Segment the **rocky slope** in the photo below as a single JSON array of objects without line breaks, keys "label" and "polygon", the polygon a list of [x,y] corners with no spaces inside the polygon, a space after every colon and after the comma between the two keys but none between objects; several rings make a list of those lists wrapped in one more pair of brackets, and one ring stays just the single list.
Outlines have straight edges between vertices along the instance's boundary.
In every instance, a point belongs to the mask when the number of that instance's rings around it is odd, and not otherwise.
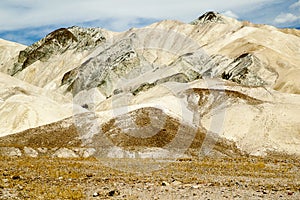
[{"label": "rocky slope", "polygon": [[19,44],[3,40],[4,39],[0,39],[0,72],[7,72],[9,67],[11,67],[17,60],[17,56],[22,49],[23,51],[26,47],[26,46]]},{"label": "rocky slope", "polygon": [[[37,141],[42,140],[38,132],[44,130],[45,136],[58,135],[53,141],[59,144],[61,136],[66,140],[64,144],[73,144],[97,150],[95,156],[122,156],[169,155],[182,156],[189,148],[205,154],[215,154],[231,156],[239,154],[264,155],[271,152],[294,154],[299,154],[300,144],[300,83],[298,79],[300,72],[300,39],[298,30],[283,30],[265,25],[257,25],[232,19],[213,12],[209,12],[189,24],[177,21],[165,20],[140,29],[133,29],[120,33],[115,33],[98,28],[88,29],[78,27],[64,28],[54,31],[38,42],[26,48],[21,47],[13,52],[20,51],[18,55],[1,53],[5,61],[1,70],[9,75],[1,74],[1,101],[0,108],[2,124],[0,136],[8,135],[2,138],[2,144],[20,143],[20,145],[31,146],[30,140]],[[39,127],[52,122],[57,123]],[[13,135],[22,130],[26,131]],[[69,117],[73,116],[73,122]],[[72,101],[73,107],[69,106]]]},{"label": "rocky slope", "polygon": [[1,136],[18,132],[31,128],[57,121],[63,119],[72,115],[72,103],[68,99],[61,95],[50,92],[24,82],[7,75],[0,72],[0,117],[0,136]]}]

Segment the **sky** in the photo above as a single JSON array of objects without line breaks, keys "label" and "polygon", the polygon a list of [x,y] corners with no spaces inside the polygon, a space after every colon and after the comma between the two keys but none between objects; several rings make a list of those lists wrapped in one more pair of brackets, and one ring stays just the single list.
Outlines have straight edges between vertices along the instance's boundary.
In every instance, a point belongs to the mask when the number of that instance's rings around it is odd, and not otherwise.
[{"label": "sky", "polygon": [[0,0],[0,38],[28,45],[33,43],[44,37],[49,33],[61,27],[79,26],[86,27],[99,27],[114,31],[124,31],[132,27],[142,27],[158,21],[166,19],[177,20],[188,23],[192,21],[208,11],[215,11],[228,16],[241,20],[245,20],[261,24],[267,24],[279,27],[300,27],[300,0],[253,0],[249,1],[241,0],[184,0],[87,0]]}]

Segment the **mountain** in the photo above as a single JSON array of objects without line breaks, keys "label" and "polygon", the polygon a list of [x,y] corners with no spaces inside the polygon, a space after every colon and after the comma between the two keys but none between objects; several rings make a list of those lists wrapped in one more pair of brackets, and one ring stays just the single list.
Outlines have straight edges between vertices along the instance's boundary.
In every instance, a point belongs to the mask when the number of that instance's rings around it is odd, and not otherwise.
[{"label": "mountain", "polygon": [[[8,48],[14,53],[1,52],[0,56],[7,55],[1,67],[2,87],[0,111],[2,123],[0,145],[15,144],[35,147],[43,145],[93,148],[97,152],[95,156],[121,156],[130,157],[137,154],[142,157],[167,155],[180,156],[188,152],[228,156],[245,155],[264,155],[275,153],[299,154],[300,146],[300,95],[300,31],[293,29],[279,29],[269,26],[237,21],[214,12],[208,12],[189,24],[171,20],[165,20],[146,27],[118,33],[98,28],[86,28],[74,27],[58,29],[29,47],[17,46]],[[14,91],[10,96],[8,91]],[[8,103],[15,98],[14,103]]]},{"label": "mountain", "polygon": [[[197,74],[223,78],[247,85],[269,86],[276,90],[291,93],[299,93],[299,87],[297,79],[299,75],[299,36],[299,31],[288,29],[279,29],[269,26],[252,24],[248,22],[240,22],[212,12],[204,15],[190,24],[186,24],[176,21],[162,21],[141,29],[132,29],[122,33],[114,33],[100,29],[85,29],[77,27],[73,27],[66,29],[60,29],[50,34],[45,38],[21,52],[16,63],[5,72],[37,86],[55,90],[65,86],[62,82],[63,77],[74,78],[77,70],[88,71],[89,62],[84,61],[96,59],[97,53],[114,54],[119,50],[114,59],[122,57],[122,60],[111,60],[109,64],[118,65],[112,62],[121,62],[126,58],[130,62],[136,62],[131,65],[145,66],[150,64],[165,65],[174,64],[182,59],[192,59],[196,56],[195,52],[210,58],[205,59],[212,66],[203,66]],[[166,52],[170,50],[177,57],[171,58]],[[125,47],[118,49],[117,43]],[[174,46],[162,46],[168,43]],[[204,63],[192,63],[192,65],[198,65]],[[239,65],[250,65],[243,68]],[[42,67],[46,62],[47,68]],[[139,62],[146,62],[140,65]],[[216,65],[220,67],[210,67]],[[98,84],[102,81],[98,79]],[[128,58],[125,56],[133,56]]]}]

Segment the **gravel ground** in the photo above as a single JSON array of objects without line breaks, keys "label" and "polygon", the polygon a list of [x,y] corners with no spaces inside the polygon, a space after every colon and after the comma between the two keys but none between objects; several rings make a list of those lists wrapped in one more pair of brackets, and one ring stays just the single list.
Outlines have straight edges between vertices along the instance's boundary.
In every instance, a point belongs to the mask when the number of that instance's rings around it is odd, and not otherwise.
[{"label": "gravel ground", "polygon": [[294,158],[275,157],[271,158],[205,158],[200,160],[188,159],[172,162],[141,159],[120,159],[106,160],[99,160],[92,158],[82,159],[63,159],[47,157],[30,158],[26,157],[0,157],[0,199],[300,199],[300,164],[298,159]]}]

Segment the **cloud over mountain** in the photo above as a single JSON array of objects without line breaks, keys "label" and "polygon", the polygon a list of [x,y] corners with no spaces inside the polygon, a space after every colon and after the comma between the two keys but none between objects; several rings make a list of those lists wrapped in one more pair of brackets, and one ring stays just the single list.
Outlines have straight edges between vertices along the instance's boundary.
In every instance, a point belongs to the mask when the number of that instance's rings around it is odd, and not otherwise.
[{"label": "cloud over mountain", "polygon": [[[163,19],[171,19],[178,20],[188,23],[203,13],[213,10],[224,14],[231,17],[251,21],[257,23],[276,25],[289,27],[299,25],[298,15],[296,11],[299,11],[299,1],[293,0],[279,0],[275,2],[271,0],[259,0],[247,1],[231,0],[221,4],[219,0],[204,1],[192,0],[187,2],[176,0],[167,0],[161,1],[157,0],[149,1],[127,0],[102,0],[104,1],[90,0],[83,1],[77,0],[68,0],[62,1],[58,0],[48,1],[42,1],[28,0],[22,1],[12,0],[2,0],[0,3],[0,38],[11,40],[23,43],[28,45],[45,36],[44,34],[36,35],[29,34],[27,30],[37,30],[42,33],[49,32],[49,27],[53,30],[62,27],[66,27],[75,25],[89,27],[101,27],[116,31],[123,31],[132,27],[141,27]],[[24,36],[17,33],[19,32],[24,33]],[[42,27],[46,31],[41,31]],[[291,14],[287,16],[286,12]]]},{"label": "cloud over mountain", "polygon": [[284,13],[279,15],[275,18],[274,22],[278,24],[281,24],[294,22],[300,19],[299,17],[291,13]]}]

